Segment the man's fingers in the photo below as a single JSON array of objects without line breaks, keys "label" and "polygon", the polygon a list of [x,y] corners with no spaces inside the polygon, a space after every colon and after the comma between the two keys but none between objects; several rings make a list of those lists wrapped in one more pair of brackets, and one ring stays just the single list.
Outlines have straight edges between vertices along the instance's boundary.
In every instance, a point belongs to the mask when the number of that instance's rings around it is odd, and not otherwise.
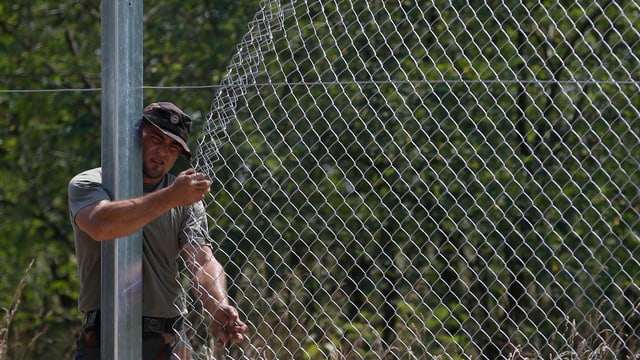
[{"label": "man's fingers", "polygon": [[237,342],[236,338],[237,338],[236,334],[234,334],[227,332],[225,328],[221,326],[218,331],[217,335],[218,341],[218,348],[222,348],[227,342],[231,342],[233,343]]},{"label": "man's fingers", "polygon": [[219,325],[217,328],[217,333],[216,335],[218,339],[217,344],[218,348],[223,348],[227,342],[234,343],[241,343],[244,339],[244,334],[246,333],[247,325],[234,319],[233,323],[227,322],[227,325]]},{"label": "man's fingers", "polygon": [[189,168],[189,169],[182,171],[181,174],[188,175],[186,176],[191,175],[195,173],[195,170],[193,168]]},{"label": "man's fingers", "polygon": [[222,348],[227,342],[234,343],[232,344],[243,342],[244,338],[243,334],[239,333],[222,333],[225,335],[219,335],[218,338],[217,345],[218,343],[218,348]]},{"label": "man's fingers", "polygon": [[227,342],[234,343],[241,343],[244,339],[244,335],[247,331],[248,327],[245,323],[239,320],[239,315],[236,309],[230,306],[226,306],[222,305],[218,310],[214,319],[214,327],[218,340],[217,344],[219,348],[224,346]]},{"label": "man's fingers", "polygon": [[235,321],[233,327],[233,328],[236,334],[237,333],[241,334],[246,333],[246,332],[248,328],[246,324],[242,322],[238,321]]}]

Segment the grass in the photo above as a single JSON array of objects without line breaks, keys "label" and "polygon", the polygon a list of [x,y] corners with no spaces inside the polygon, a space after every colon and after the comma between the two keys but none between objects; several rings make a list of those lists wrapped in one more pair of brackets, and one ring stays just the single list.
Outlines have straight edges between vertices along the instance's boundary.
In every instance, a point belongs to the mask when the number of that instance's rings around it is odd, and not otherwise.
[{"label": "grass", "polygon": [[[575,320],[567,322],[567,344],[560,349],[557,355],[550,355],[548,359],[553,360],[612,360],[620,358],[620,354],[624,346],[621,340],[620,334],[616,335],[613,330],[607,329],[603,330],[598,333],[594,333],[586,337],[578,331]],[[525,352],[521,348],[517,348],[509,355],[508,360],[541,360],[544,358],[539,355]],[[640,359],[640,351],[631,357],[627,356],[625,359]]]},{"label": "grass", "polygon": [[34,259],[28,266],[16,290],[8,307],[2,309],[4,314],[0,322],[0,360],[5,360],[9,359],[9,334],[12,322],[15,314],[18,310],[22,293],[27,281],[28,275],[34,264]]}]

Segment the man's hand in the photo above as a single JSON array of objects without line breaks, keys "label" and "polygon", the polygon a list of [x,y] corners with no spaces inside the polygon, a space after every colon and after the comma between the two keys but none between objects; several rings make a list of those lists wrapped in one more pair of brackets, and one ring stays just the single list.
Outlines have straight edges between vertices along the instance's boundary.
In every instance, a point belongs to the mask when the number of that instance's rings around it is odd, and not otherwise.
[{"label": "man's hand", "polygon": [[188,169],[180,173],[169,187],[172,198],[177,206],[187,206],[203,199],[204,197],[210,190],[211,181],[207,180],[204,174],[195,172],[194,169]]},{"label": "man's hand", "polygon": [[223,348],[227,342],[238,343],[244,340],[244,335],[248,329],[247,325],[238,319],[238,314],[235,308],[227,304],[221,304],[213,316],[212,326],[218,339],[217,348]]}]

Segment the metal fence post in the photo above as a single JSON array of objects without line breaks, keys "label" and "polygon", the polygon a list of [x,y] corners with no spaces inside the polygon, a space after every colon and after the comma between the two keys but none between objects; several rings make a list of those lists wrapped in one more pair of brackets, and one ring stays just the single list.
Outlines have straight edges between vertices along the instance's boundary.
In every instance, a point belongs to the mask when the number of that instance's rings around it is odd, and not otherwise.
[{"label": "metal fence post", "polygon": [[[124,199],[142,195],[141,152],[135,126],[142,110],[142,1],[119,0],[115,1],[102,0],[102,153],[103,184],[111,193],[114,199]],[[101,336],[101,358],[106,359],[139,359],[141,355],[142,277],[142,237],[140,231],[128,236],[102,243],[102,288],[101,309],[102,313]]]}]

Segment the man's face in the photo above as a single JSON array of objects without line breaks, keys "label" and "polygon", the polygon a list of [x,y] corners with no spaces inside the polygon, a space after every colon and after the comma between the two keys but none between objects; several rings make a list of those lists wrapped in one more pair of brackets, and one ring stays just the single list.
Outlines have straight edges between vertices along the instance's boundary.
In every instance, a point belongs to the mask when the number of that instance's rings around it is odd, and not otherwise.
[{"label": "man's face", "polygon": [[142,130],[142,146],[143,168],[143,183],[156,183],[161,180],[164,175],[171,170],[182,150],[182,146],[177,142],[152,125],[144,124]]}]

